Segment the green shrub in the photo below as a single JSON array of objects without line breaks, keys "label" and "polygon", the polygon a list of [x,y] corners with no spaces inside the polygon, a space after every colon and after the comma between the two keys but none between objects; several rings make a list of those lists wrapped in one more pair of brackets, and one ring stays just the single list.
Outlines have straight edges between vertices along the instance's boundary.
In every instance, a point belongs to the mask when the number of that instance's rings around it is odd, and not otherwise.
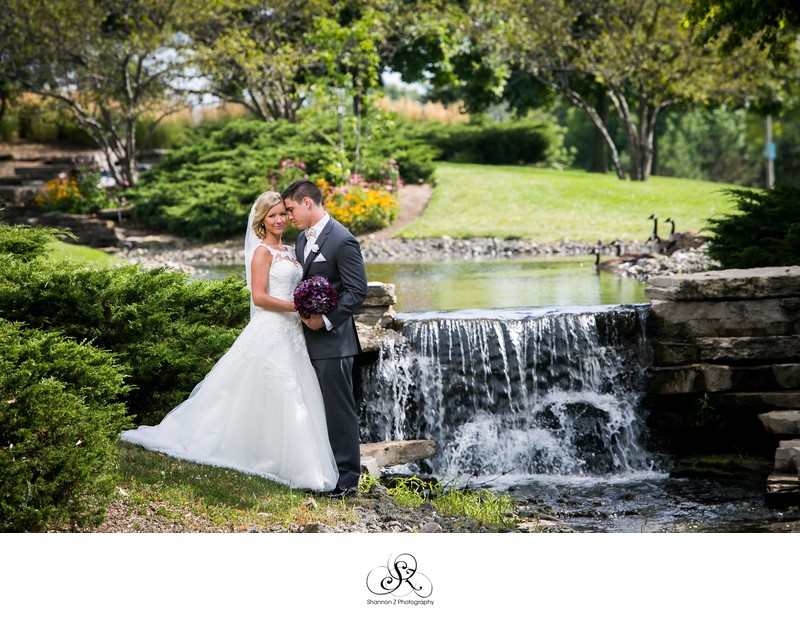
[{"label": "green shrub", "polygon": [[0,491],[0,531],[26,532],[79,527],[103,522],[105,507],[113,491],[112,476],[118,434],[129,422],[122,399],[127,390],[122,374],[109,353],[65,338],[56,332],[30,330],[19,324],[0,319]]},{"label": "green shrub", "polygon": [[[346,146],[343,156],[337,148],[336,118],[322,116],[296,124],[281,121],[270,123],[249,119],[210,121],[192,129],[184,145],[169,152],[162,162],[141,177],[139,184],[131,194],[134,218],[156,229],[183,236],[205,240],[226,239],[240,234],[251,205],[261,192],[269,188],[280,189],[288,183],[281,174],[284,163],[302,163],[305,175],[313,180],[322,179],[335,186],[346,184],[352,175],[369,182],[384,182],[387,162],[393,158],[401,180],[407,183],[433,181],[435,159],[492,164],[568,164],[572,157],[563,148],[563,130],[551,119],[546,117],[503,123],[450,124],[434,122],[386,121],[373,125],[362,149],[359,174],[347,174],[346,156],[352,155],[352,146]],[[391,213],[367,218],[357,211],[358,222],[348,226],[357,231],[360,226],[381,227]]]},{"label": "green shrub", "polygon": [[18,138],[19,120],[17,115],[9,110],[8,109],[0,120],[0,141],[5,142],[12,142]]},{"label": "green shrub", "polygon": [[767,190],[742,190],[732,189],[725,192],[734,200],[738,211],[719,218],[711,218],[708,223],[708,229],[713,235],[708,251],[709,255],[719,261],[723,268],[747,268],[769,266],[800,265],[800,186],[782,186]]},{"label": "green shrub", "polygon": [[184,273],[159,269],[144,271],[136,265],[110,269],[89,269],[67,261],[56,263],[39,259],[27,263],[15,256],[0,255],[0,311],[6,319],[27,323],[31,328],[59,330],[64,336],[113,352],[129,377],[127,382],[132,388],[124,399],[137,424],[159,422],[165,413],[184,399],[230,346],[249,318],[249,296],[243,280],[232,277],[214,281],[190,282]]},{"label": "green shrub", "polygon": [[[223,239],[241,235],[251,205],[261,192],[270,188],[280,188],[288,183],[281,178],[282,163],[302,162],[308,178],[331,180],[328,174],[335,152],[325,120],[293,125],[284,121],[270,123],[245,119],[211,121],[199,126],[190,134],[190,140],[180,148],[170,151],[160,163],[142,176],[136,189],[131,193],[134,218],[156,229],[179,235],[207,240]],[[380,178],[390,155],[381,155],[375,151],[369,151],[365,160],[364,179]],[[403,178],[403,163],[398,160],[400,173]]]},{"label": "green shrub", "polygon": [[25,262],[32,260],[45,254],[54,237],[64,236],[69,233],[51,228],[39,227],[35,228],[23,225],[3,226],[0,230],[0,254],[12,255],[18,259]]},{"label": "green shrub", "polygon": [[732,110],[725,106],[712,109],[703,109],[686,112],[682,111],[671,112],[664,119],[664,131],[659,137],[658,168],[660,175],[707,180],[749,186],[757,184],[761,177],[762,158],[749,145],[747,136],[748,114],[745,110]]},{"label": "green shrub", "polygon": [[399,127],[399,132],[418,142],[423,142],[436,150],[435,159],[451,162],[503,165],[568,163],[569,157],[562,150],[564,132],[551,118],[526,119],[504,122],[491,122],[447,123],[436,121],[417,123],[406,122]]},{"label": "green shrub", "polygon": [[64,108],[53,102],[22,102],[12,110],[16,123],[15,134],[17,138],[33,142],[49,143],[60,142],[65,142],[86,147],[97,147],[95,143],[89,134],[78,126],[68,109]]},{"label": "green shrub", "polygon": [[150,171],[143,174],[135,190],[131,192],[134,218],[156,229],[179,235],[209,240],[227,238],[242,233],[250,207],[259,194],[268,188],[268,173],[279,166],[281,159],[295,156],[287,153],[282,143],[274,142],[268,131],[278,132],[281,128],[285,128],[287,136],[291,136],[289,125],[279,123],[272,126],[258,121],[240,119],[202,125],[192,132],[186,145],[169,152],[161,162]]}]

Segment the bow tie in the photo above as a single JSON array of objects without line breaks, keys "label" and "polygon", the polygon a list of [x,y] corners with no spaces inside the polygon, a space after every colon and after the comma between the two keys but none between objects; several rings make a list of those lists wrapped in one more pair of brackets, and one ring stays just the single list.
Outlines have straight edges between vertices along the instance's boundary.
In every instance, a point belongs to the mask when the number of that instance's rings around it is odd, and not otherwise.
[{"label": "bow tie", "polygon": [[316,237],[316,231],[315,227],[305,228],[304,232],[307,239],[314,238]]}]

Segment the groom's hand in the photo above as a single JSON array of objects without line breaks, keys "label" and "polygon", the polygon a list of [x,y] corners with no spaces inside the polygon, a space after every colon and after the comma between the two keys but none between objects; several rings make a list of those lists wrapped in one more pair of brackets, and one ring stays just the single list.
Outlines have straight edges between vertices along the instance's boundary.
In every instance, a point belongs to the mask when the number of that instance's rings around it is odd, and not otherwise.
[{"label": "groom's hand", "polygon": [[303,323],[309,328],[313,330],[324,328],[325,324],[323,319],[321,315],[316,314],[306,319],[302,319]]}]

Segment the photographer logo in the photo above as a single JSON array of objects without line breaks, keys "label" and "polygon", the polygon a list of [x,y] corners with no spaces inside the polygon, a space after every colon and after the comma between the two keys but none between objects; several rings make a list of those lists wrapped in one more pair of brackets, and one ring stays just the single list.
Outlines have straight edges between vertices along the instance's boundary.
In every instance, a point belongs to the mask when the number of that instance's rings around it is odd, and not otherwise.
[{"label": "photographer logo", "polygon": [[384,605],[433,605],[434,601],[430,599],[433,591],[432,581],[424,574],[418,570],[417,561],[413,555],[407,553],[403,553],[394,557],[390,557],[386,565],[379,566],[370,571],[366,579],[366,586],[373,597],[367,598],[367,604]]}]

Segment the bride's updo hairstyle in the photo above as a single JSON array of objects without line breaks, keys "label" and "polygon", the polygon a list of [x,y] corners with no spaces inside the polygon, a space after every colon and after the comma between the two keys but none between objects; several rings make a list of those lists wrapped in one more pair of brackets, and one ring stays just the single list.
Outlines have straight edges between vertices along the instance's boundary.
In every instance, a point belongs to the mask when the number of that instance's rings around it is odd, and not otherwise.
[{"label": "bride's updo hairstyle", "polygon": [[268,191],[261,194],[254,204],[254,213],[252,223],[252,227],[259,239],[264,239],[267,235],[264,223],[264,219],[271,208],[283,202],[280,193],[272,191]]}]

